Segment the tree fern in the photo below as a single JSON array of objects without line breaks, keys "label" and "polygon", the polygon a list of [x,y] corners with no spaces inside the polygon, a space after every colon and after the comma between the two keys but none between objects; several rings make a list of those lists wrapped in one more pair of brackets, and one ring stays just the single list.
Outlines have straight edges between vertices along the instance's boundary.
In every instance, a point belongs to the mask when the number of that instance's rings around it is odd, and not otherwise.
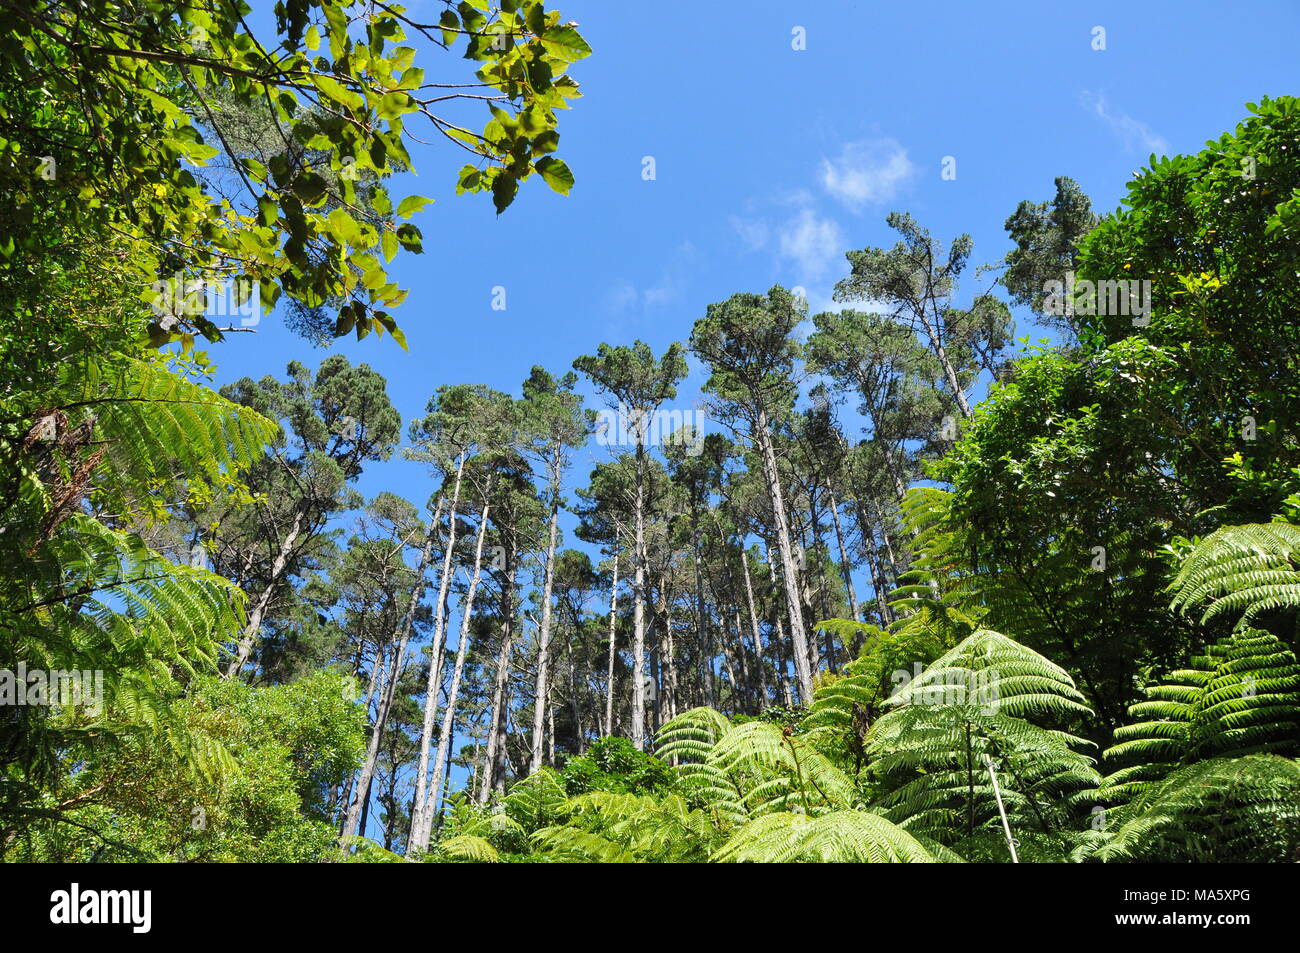
[{"label": "tree fern", "polygon": [[913,626],[887,632],[874,626],[847,620],[834,619],[818,623],[818,628],[833,633],[846,644],[855,636],[866,635],[859,656],[836,674],[827,673],[819,679],[809,711],[800,726],[819,749],[840,757],[854,774],[862,768],[865,756],[863,742],[867,730],[884,709],[885,700],[899,687],[899,682],[940,655],[949,646],[938,632],[927,626]]},{"label": "tree fern", "polygon": [[574,862],[603,863],[635,863],[641,861],[634,853],[607,838],[577,826],[560,825],[540,829],[532,835],[532,839],[541,851],[552,859]]},{"label": "tree fern", "polygon": [[568,804],[569,816],[565,824],[544,828],[533,834],[533,841],[546,852],[567,858],[604,862],[701,862],[708,859],[711,849],[719,841],[719,828],[708,812],[691,809],[678,794],[659,797],[600,791],[594,791],[571,799]]},{"label": "tree fern", "polygon": [[1129,714],[1135,721],[1114,731],[1115,744],[1104,753],[1108,762],[1121,767],[1107,778],[1101,794],[1108,801],[1124,801],[1174,769],[1199,759],[1267,752],[1294,754],[1300,746],[1300,664],[1287,646],[1270,633],[1247,628],[1209,646],[1204,655],[1193,658],[1189,668],[1172,672],[1164,682],[1147,688],[1148,699],[1130,707]]},{"label": "tree fern", "polygon": [[953,497],[946,491],[931,487],[914,487],[908,491],[901,505],[904,526],[911,539],[912,559],[888,598],[895,617],[889,628],[891,632],[914,638],[925,636],[947,648],[964,639],[979,627],[979,620],[987,613],[988,593],[981,576],[968,570],[969,559],[960,550],[961,536],[953,531],[949,511]]},{"label": "tree fern", "polygon": [[702,801],[708,803],[710,811],[731,823],[739,823],[749,815],[745,800],[750,784],[730,775],[710,758],[715,746],[734,727],[729,719],[712,708],[700,707],[682,713],[662,725],[656,737],[656,755],[662,759],[674,762],[686,788]]},{"label": "tree fern", "polygon": [[980,708],[995,707],[1000,713],[1014,717],[1092,715],[1091,710],[1067,671],[1031,649],[997,632],[983,629],[972,634],[934,661],[918,676],[899,689],[889,700],[890,705],[925,705],[937,698],[944,704]]},{"label": "tree fern", "polygon": [[1272,755],[1250,755],[1236,758],[1216,758],[1181,767],[1162,780],[1147,786],[1131,804],[1108,811],[1106,829],[1096,833],[1077,855],[1081,858],[1173,862],[1295,862],[1300,860],[1300,762]]},{"label": "tree fern", "polygon": [[437,854],[455,860],[485,863],[492,863],[500,861],[500,854],[487,839],[475,835],[464,834],[438,841]]},{"label": "tree fern", "polygon": [[68,362],[44,395],[46,404],[20,442],[5,438],[2,448],[18,477],[5,498],[6,530],[0,538],[0,667],[103,673],[104,705],[30,710],[0,726],[0,754],[16,768],[5,775],[5,800],[13,806],[27,796],[19,771],[30,778],[51,777],[62,763],[79,763],[78,783],[96,775],[90,767],[126,743],[162,745],[195,771],[212,779],[234,767],[219,744],[174,716],[172,706],[187,679],[214,668],[221,643],[236,637],[243,625],[245,595],[226,580],[201,567],[176,562],[149,548],[136,531],[166,514],[161,488],[178,484],[200,498],[216,486],[240,488],[239,474],[254,461],[276,430],[275,424],[169,369],[163,357],[144,360],[110,352],[93,361]]},{"label": "tree fern", "polygon": [[1300,606],[1300,527],[1286,522],[1223,526],[1202,540],[1183,561],[1170,587],[1174,594],[1173,609],[1190,612],[1205,605],[1200,619],[1204,622],[1226,613],[1240,613],[1240,624],[1248,624],[1262,613],[1275,609]]},{"label": "tree fern", "polygon": [[[714,856],[715,861],[748,862],[868,862],[872,863],[935,862],[939,858],[908,832],[880,816],[862,811],[843,810],[812,816],[795,812],[768,814],[750,821],[740,828]],[[952,859],[952,854],[945,854],[944,859]]]},{"label": "tree fern", "polygon": [[561,779],[557,772],[548,768],[543,769],[515,783],[503,801],[505,812],[525,829],[531,831],[568,815],[568,797]]},{"label": "tree fern", "polygon": [[867,752],[882,792],[874,806],[909,831],[927,835],[967,855],[971,842],[998,840],[998,814],[988,764],[998,773],[1001,794],[1015,831],[1033,831],[1064,853],[1076,820],[1099,779],[1089,757],[1081,752],[1088,743],[1061,729],[1033,724],[1029,717],[1050,719],[1091,714],[1066,671],[1029,649],[996,632],[981,629],[947,652],[889,699],[892,709],[874,724],[867,738]]},{"label": "tree fern", "polygon": [[813,811],[852,806],[856,789],[851,779],[805,738],[770,722],[752,721],[736,725],[709,709],[694,709],[666,723],[660,731],[660,757],[689,753],[693,760],[678,767],[691,786],[715,805],[715,809],[735,822],[770,811],[787,809],[794,806]]}]

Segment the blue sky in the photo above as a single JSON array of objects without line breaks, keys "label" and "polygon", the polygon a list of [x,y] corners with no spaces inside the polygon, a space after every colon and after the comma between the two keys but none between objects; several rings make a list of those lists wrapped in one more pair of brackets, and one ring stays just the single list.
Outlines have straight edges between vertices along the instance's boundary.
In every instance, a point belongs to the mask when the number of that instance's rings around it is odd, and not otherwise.
[{"label": "blue sky", "polygon": [[[487,197],[453,194],[462,155],[448,146],[411,146],[419,175],[396,184],[394,194],[419,193],[437,199],[416,220],[425,233],[425,255],[399,257],[394,273],[412,293],[396,314],[411,346],[405,353],[389,339],[341,340],[332,349],[380,370],[404,419],[417,415],[438,384],[480,382],[515,394],[534,363],[560,373],[599,344],[647,340],[657,351],[686,336],[706,305],[739,291],[762,292],[775,283],[806,287],[814,312],[827,305],[846,250],[894,243],[884,216],[905,209],[944,240],[968,231],[976,242],[972,263],[995,261],[1009,248],[1001,225],[1021,199],[1048,200],[1058,174],[1076,178],[1102,213],[1117,207],[1127,180],[1153,153],[1194,152],[1245,117],[1245,102],[1300,91],[1295,39],[1300,33],[1300,2],[1259,0],[1237,9],[1215,2],[966,2],[888,4],[839,2],[552,0],[565,17],[577,21],[595,53],[572,70],[586,95],[561,117],[560,151],[578,179],[570,197],[557,196],[534,179],[499,219]],[[295,337],[273,316],[263,319],[257,335],[234,335],[211,351],[222,383],[244,375],[282,374],[290,358],[314,365],[328,354]],[[386,489],[423,504],[432,487],[421,465],[397,459],[369,468],[358,487],[369,496]],[[469,62],[431,48],[421,50],[431,82],[468,77]],[[572,477],[580,484],[606,450],[594,445],[579,454]],[[703,378],[695,368],[679,403],[689,407]],[[433,20],[443,4],[419,0],[407,8]],[[940,177],[944,156],[956,159],[956,180]],[[490,308],[496,286],[506,288],[506,311]],[[792,49],[795,27],[803,27],[807,49]],[[654,157],[655,179],[641,177],[645,156]],[[1095,26],[1105,29],[1105,50],[1093,50]]]},{"label": "blue sky", "polygon": [[[385,374],[396,406],[409,420],[438,384],[480,382],[515,393],[534,363],[559,372],[600,343],[644,339],[659,349],[686,337],[707,304],[739,291],[764,291],[775,283],[806,288],[814,311],[826,306],[848,249],[893,243],[884,216],[905,209],[941,238],[969,232],[975,240],[974,262],[997,260],[1009,247],[1001,225],[1022,198],[1048,199],[1056,175],[1076,177],[1101,212],[1117,206],[1127,180],[1152,152],[1192,152],[1245,117],[1244,102],[1300,90],[1294,39],[1300,32],[1300,2],[1261,0],[1235,14],[1217,2],[1025,2],[882,4],[826,0],[797,5],[769,0],[734,3],[663,0],[651,6],[613,0],[552,0],[565,17],[577,21],[595,53],[573,70],[586,95],[561,117],[561,154],[578,178],[570,197],[557,196],[535,178],[500,218],[486,196],[455,196],[454,181],[463,156],[446,146],[411,146],[419,177],[405,176],[393,193],[417,192],[436,199],[416,220],[426,234],[424,256],[399,256],[395,273],[412,294],[396,313],[411,346],[406,354],[388,338],[338,341],[332,348]],[[257,335],[233,335],[212,351],[220,383],[247,375],[281,374],[292,357],[314,364],[328,354],[285,331],[276,315],[262,319]],[[369,495],[387,488],[422,504],[430,491],[422,466],[396,459],[368,470],[359,487]],[[467,77],[469,62],[433,48],[420,50],[431,80]],[[606,450],[593,445],[574,468],[581,480]],[[681,397],[688,406],[702,377],[695,369]],[[505,287],[507,310],[492,310],[492,288]],[[418,0],[408,10],[436,15],[442,4]],[[956,180],[940,178],[944,156],[956,159]],[[655,180],[641,177],[645,156],[655,158]],[[806,49],[793,50],[794,28],[803,27]],[[1105,28],[1105,50],[1092,49],[1097,26]]]}]

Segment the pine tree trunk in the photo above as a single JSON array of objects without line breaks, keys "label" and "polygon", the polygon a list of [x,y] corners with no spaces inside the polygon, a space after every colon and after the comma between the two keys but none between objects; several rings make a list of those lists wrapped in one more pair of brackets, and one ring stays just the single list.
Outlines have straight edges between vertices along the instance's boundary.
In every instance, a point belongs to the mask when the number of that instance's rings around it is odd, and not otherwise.
[{"label": "pine tree trunk", "polygon": [[502,633],[500,650],[498,654],[489,731],[483,765],[483,772],[478,795],[479,803],[487,803],[494,786],[499,768],[500,755],[504,746],[504,738],[509,670],[514,637],[513,577],[513,553],[507,555],[506,578],[502,588]]},{"label": "pine tree trunk", "polygon": [[462,606],[462,616],[457,649],[444,718],[434,765],[434,775],[429,791],[429,800],[421,814],[421,826],[418,832],[413,831],[413,844],[420,850],[426,850],[431,835],[433,819],[440,808],[444,763],[450,758],[457,698],[469,642],[473,609],[482,570],[482,553],[487,530],[490,504],[487,500],[491,492],[491,479],[484,493],[484,502],[480,512],[472,575]]},{"label": "pine tree trunk", "polygon": [[299,506],[290,530],[281,542],[272,565],[270,577],[249,614],[247,623],[242,631],[237,645],[236,656],[228,665],[224,677],[228,679],[239,673],[250,656],[260,630],[263,619],[275,592],[283,578],[293,547],[300,535],[305,514]]},{"label": "pine tree trunk", "polygon": [[[578,668],[572,639],[566,643],[566,659],[569,676],[569,688],[570,710],[573,721],[575,738],[578,756],[585,752],[585,737],[582,720],[582,716],[577,673]],[[575,629],[580,630],[577,617],[575,613]]]},{"label": "pine tree trunk", "polygon": [[[429,800],[428,781],[430,766],[430,752],[439,704],[442,677],[443,645],[446,633],[446,609],[452,574],[452,565],[457,533],[457,515],[466,454],[462,452],[459,456],[450,509],[448,535],[445,549],[437,599],[434,609],[435,628],[428,676],[419,750],[414,807],[411,820],[412,834],[424,827],[424,813]],[[408,849],[417,841],[408,837]]]},{"label": "pine tree trunk", "polygon": [[954,397],[964,418],[969,419],[972,415],[971,409],[959,382],[955,368],[947,354],[946,349],[942,342],[937,323],[930,320],[922,310],[920,315],[922,325],[931,344],[931,348],[942,367]]},{"label": "pine tree trunk", "polygon": [[787,645],[781,613],[778,608],[774,613],[774,624],[776,637],[778,672],[779,683],[783,698],[786,707],[794,707],[795,701],[786,662]]},{"label": "pine tree trunk", "polygon": [[666,668],[666,705],[667,715],[665,719],[661,717],[660,724],[664,721],[675,717],[676,711],[677,681],[675,643],[675,634],[673,628],[671,594],[668,574],[664,573],[661,584],[661,594],[663,599],[665,644],[664,649],[664,664]]},{"label": "pine tree trunk", "polygon": [[847,553],[838,508],[838,502],[828,480],[826,489],[829,495],[829,502],[840,561],[840,565],[850,602],[852,617],[855,622],[860,620],[860,606],[852,577],[852,568]]},{"label": "pine tree trunk", "polygon": [[[361,701],[361,709],[369,716],[371,704],[377,690],[382,693],[385,683],[385,670],[388,660],[382,646],[376,650],[376,657],[370,671],[367,689]],[[349,773],[340,787],[332,791],[329,809],[331,816],[336,806],[340,806],[339,828],[342,835],[346,819],[346,815],[354,783],[357,779],[355,773]],[[379,706],[377,703],[376,709],[375,726],[378,722]]]},{"label": "pine tree trunk", "polygon": [[[739,606],[732,604],[735,639],[733,643],[724,614],[724,598],[717,586],[710,580],[709,590],[713,596],[717,611],[722,657],[733,688],[732,712],[747,713],[754,694],[753,683],[749,670]],[[737,592],[730,565],[724,557],[722,564],[726,591],[729,595]],[[713,657],[714,648],[710,645],[709,658]]]},{"label": "pine tree trunk", "polygon": [[768,706],[765,665],[763,658],[761,632],[756,607],[751,575],[748,566],[747,552],[743,547],[742,539],[741,557],[748,611],[752,636],[755,648],[755,656],[758,679],[759,705],[760,712]]},{"label": "pine tree trunk", "polygon": [[609,644],[605,712],[605,732],[607,736],[614,736],[614,709],[617,611],[619,542],[616,536],[611,592],[608,635]]},{"label": "pine tree trunk", "polygon": [[640,415],[637,422],[636,467],[634,510],[634,586],[632,693],[630,727],[631,740],[638,750],[645,750],[645,706],[646,578],[647,574],[644,523],[644,415]]},{"label": "pine tree trunk", "polygon": [[421,551],[416,571],[416,577],[398,634],[398,646],[387,682],[382,692],[373,732],[369,740],[367,753],[343,827],[344,838],[358,834],[362,807],[369,800],[369,790],[377,763],[383,735],[397,689],[406,653],[413,630],[414,617],[425,587],[425,574],[432,555],[434,539],[440,522],[443,500],[440,494]]},{"label": "pine tree trunk", "polygon": [[789,616],[795,666],[801,700],[806,704],[812,697],[812,673],[809,663],[809,645],[802,615],[801,596],[792,550],[791,533],[773,445],[765,412],[759,410],[753,435],[759,444],[767,486],[774,517],[778,554],[781,564],[783,585]]},{"label": "pine tree trunk", "polygon": [[893,619],[893,614],[885,601],[888,588],[888,581],[885,574],[878,544],[864,505],[860,497],[855,496],[852,502],[853,510],[862,540],[867,547],[867,560],[871,572],[877,610],[882,626],[887,626]]},{"label": "pine tree trunk", "polygon": [[551,508],[545,564],[539,632],[534,714],[529,773],[535,773],[543,764],[545,703],[549,690],[549,657],[555,554],[558,538],[559,482],[558,467],[558,449],[551,476]]},{"label": "pine tree trunk", "polygon": [[[705,675],[711,667],[711,662],[714,652],[714,643],[713,638],[715,630],[711,628],[705,599],[701,569],[703,554],[700,526],[700,516],[697,501],[693,499],[691,507],[691,523],[692,535],[696,625],[696,638],[702,650],[700,654],[706,657]],[[671,699],[675,707],[676,699],[676,683],[674,679]],[[722,626],[721,603],[719,603],[719,627]]]},{"label": "pine tree trunk", "polygon": [[[443,816],[440,805],[445,804],[450,795],[451,781],[451,773],[453,750],[449,745],[446,755],[445,760],[442,764],[443,772],[442,791],[440,799],[437,801],[433,815],[434,821],[434,831],[440,830],[443,822]],[[454,738],[456,727],[454,718],[450,728],[449,735]],[[455,709],[449,709],[450,713]]]},{"label": "pine tree trunk", "polygon": [[547,712],[547,728],[546,735],[548,743],[548,749],[546,761],[547,764],[553,766],[555,761],[554,707],[548,695],[546,710]]},{"label": "pine tree trunk", "polygon": [[[743,652],[740,653],[740,666],[737,665],[736,653],[731,646],[729,625],[720,617],[722,640],[722,657],[723,665],[732,688],[731,711],[736,712],[743,711],[743,699],[742,688],[744,679],[743,666]],[[737,645],[741,633],[739,611],[737,610],[734,615],[733,621],[736,626]]]}]

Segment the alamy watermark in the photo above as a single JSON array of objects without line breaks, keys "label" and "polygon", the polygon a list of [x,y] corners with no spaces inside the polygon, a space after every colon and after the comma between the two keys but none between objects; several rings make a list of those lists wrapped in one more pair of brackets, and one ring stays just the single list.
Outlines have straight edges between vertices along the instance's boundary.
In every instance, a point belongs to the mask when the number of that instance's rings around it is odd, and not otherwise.
[{"label": "alamy watermark", "polygon": [[602,446],[635,447],[638,442],[645,447],[684,445],[686,456],[699,456],[703,449],[706,414],[702,409],[679,409],[659,410],[646,414],[640,414],[621,403],[617,408],[607,408],[599,411],[595,431],[596,442]]},{"label": "alamy watermark", "polygon": [[1072,315],[1133,316],[1133,326],[1146,326],[1150,324],[1152,282],[1148,279],[1122,279],[1095,281],[1085,279],[1076,281],[1074,271],[1067,271],[1064,281],[1054,279],[1044,282],[1043,291],[1047,296],[1042,304],[1044,312],[1058,316]]},{"label": "alamy watermark", "polygon": [[101,924],[116,924],[129,925],[135,934],[150,933],[151,924],[152,890],[133,890],[82,889],[78,882],[72,882],[69,889],[53,891],[50,896],[51,908],[49,915],[50,922],[56,925]]},{"label": "alamy watermark", "polygon": [[904,669],[895,670],[891,677],[897,695],[906,689],[906,701],[910,704],[925,706],[976,706],[987,716],[998,712],[1000,698],[997,674],[989,669],[970,670],[956,669],[940,674],[933,673],[915,686],[911,685],[925,674],[925,667],[917,661],[911,671]]},{"label": "alamy watermark", "polygon": [[160,318],[160,325],[168,331],[183,319],[196,317],[238,319],[242,327],[254,327],[260,322],[260,291],[258,283],[247,278],[213,279],[188,279],[179,273],[173,276],[155,281],[152,286],[151,306]]},{"label": "alamy watermark", "polygon": [[103,690],[104,674],[102,670],[59,670],[29,669],[26,664],[20,662],[15,670],[0,669],[0,708],[11,706],[52,706],[81,708],[92,717],[96,717],[103,712],[104,695]]}]

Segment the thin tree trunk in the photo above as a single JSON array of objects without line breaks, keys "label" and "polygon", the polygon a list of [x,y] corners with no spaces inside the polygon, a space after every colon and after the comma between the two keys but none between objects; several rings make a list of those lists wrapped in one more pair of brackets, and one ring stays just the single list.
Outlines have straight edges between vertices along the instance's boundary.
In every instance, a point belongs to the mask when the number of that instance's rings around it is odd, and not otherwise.
[{"label": "thin tree trunk", "polygon": [[867,516],[866,507],[859,496],[853,498],[853,508],[861,537],[867,549],[868,563],[871,571],[877,609],[883,627],[893,622],[893,613],[885,601],[889,585],[880,556],[880,546],[877,544],[871,521]]},{"label": "thin tree trunk", "polygon": [[538,638],[538,653],[535,689],[536,702],[534,709],[533,732],[531,738],[531,748],[530,773],[534,773],[542,767],[545,715],[544,704],[549,692],[548,672],[555,555],[558,537],[559,487],[559,451],[557,447],[552,463],[551,484],[551,508],[542,597],[541,616]]},{"label": "thin tree trunk", "polygon": [[[731,647],[730,632],[724,619],[720,617],[722,640],[722,661],[732,688],[732,699],[731,708],[733,712],[743,711],[743,702],[742,687],[744,679],[743,660],[743,652],[739,653],[741,662],[737,666],[736,654]],[[739,643],[739,637],[741,632],[739,611],[736,609],[733,620],[736,627],[737,643],[743,647],[743,643]]]},{"label": "thin tree trunk", "polygon": [[[817,551],[822,543],[821,530],[816,497],[816,483],[809,490],[809,507],[811,546],[804,546],[805,552],[809,549]],[[818,575],[819,583],[816,594],[818,620],[829,619],[829,608],[827,602],[828,588],[828,579],[826,573],[826,560],[818,559]],[[823,650],[825,654],[828,670],[833,673],[837,671],[834,642],[830,630],[822,630]],[[818,663],[816,641],[816,630],[810,639],[810,663],[815,674],[818,669]],[[805,584],[806,603],[811,607],[814,601],[811,593]]]},{"label": "thin tree trunk", "polygon": [[283,578],[292,549],[300,535],[305,514],[300,506],[290,529],[282,541],[272,565],[270,577],[249,614],[248,620],[238,641],[236,654],[227,667],[224,677],[228,679],[239,673],[250,656],[260,630],[263,619],[275,592]]},{"label": "thin tree trunk", "polygon": [[778,664],[778,675],[781,689],[786,707],[793,707],[795,702],[791,687],[791,682],[787,668],[786,659],[787,648],[784,628],[780,612],[778,608],[774,613]]},{"label": "thin tree trunk", "polygon": [[491,482],[490,478],[484,492],[484,500],[480,513],[472,574],[462,607],[462,617],[455,660],[445,713],[434,766],[434,775],[428,796],[430,800],[421,813],[421,825],[418,831],[413,828],[412,844],[421,850],[427,849],[434,817],[439,809],[444,768],[444,763],[450,756],[457,699],[470,637],[470,629],[474,604],[481,577],[483,548],[487,530],[490,506]]},{"label": "thin tree trunk", "polygon": [[[370,672],[368,686],[360,707],[369,715],[371,703],[376,691],[382,692],[385,683],[384,674],[387,662],[386,654],[382,646],[377,648],[375,659]],[[337,796],[332,793],[330,808],[331,815],[336,805],[342,806],[339,824],[341,835],[346,821],[347,807],[350,803],[350,798],[356,778],[354,773],[350,772],[337,792]],[[377,704],[374,725],[378,724],[379,705]]]},{"label": "thin tree trunk", "polygon": [[555,762],[554,704],[552,704],[548,695],[546,710],[547,712],[547,732],[548,750],[546,764],[553,766]]},{"label": "thin tree trunk", "polygon": [[[753,685],[749,673],[739,606],[733,603],[733,620],[735,631],[734,649],[724,616],[724,600],[718,588],[711,580],[709,588],[713,595],[718,614],[718,629],[721,633],[721,652],[733,689],[733,712],[747,713],[753,694]],[[722,563],[726,592],[733,596],[737,590],[729,563],[724,557]],[[710,653],[714,652],[711,645]]]},{"label": "thin tree trunk", "polygon": [[[568,640],[566,644],[566,658],[569,674],[569,685],[570,705],[578,756],[585,752],[585,738],[582,721],[578,687],[577,668],[573,640]],[[575,628],[577,628],[577,615],[575,611]]]},{"label": "thin tree trunk", "polygon": [[753,435],[759,444],[768,491],[774,515],[776,538],[782,571],[782,579],[789,615],[794,658],[801,699],[806,703],[812,698],[812,673],[809,663],[809,645],[802,615],[801,600],[791,545],[791,536],[783,492],[781,487],[775,453],[765,411],[759,410]]},{"label": "thin tree trunk", "polygon": [[[661,723],[661,708],[664,694],[662,685],[661,668],[663,645],[662,631],[656,628],[652,617],[651,630],[657,633],[649,654],[649,675],[646,683],[654,688],[650,695],[650,716],[647,728],[647,742],[650,743],[656,734]],[[652,616],[654,612],[652,602]]]},{"label": "thin tree trunk", "polygon": [[368,746],[367,754],[345,822],[343,832],[345,838],[357,834],[363,804],[368,801],[368,795],[378,758],[382,738],[395,696],[413,627],[414,617],[425,587],[425,575],[431,556],[443,505],[443,497],[439,495],[418,562],[416,576],[398,634],[398,646],[386,685],[382,693],[374,727]]},{"label": "thin tree trunk", "polygon": [[[449,746],[442,764],[443,770],[443,780],[441,786],[441,794],[434,811],[434,831],[440,830],[443,822],[443,815],[442,808],[450,794],[451,780],[451,764],[454,750]],[[455,723],[453,719],[450,734],[452,738],[455,733]],[[448,712],[455,711],[449,707]]]},{"label": "thin tree trunk", "polygon": [[664,664],[666,668],[666,699],[667,719],[661,718],[660,723],[676,716],[677,677],[675,655],[675,634],[673,628],[671,596],[668,573],[664,572],[661,583],[661,594],[663,599],[664,613],[665,653]]},{"label": "thin tree trunk", "polygon": [[901,505],[906,492],[906,484],[902,477],[900,467],[896,455],[898,449],[886,436],[882,436],[879,423],[882,417],[882,402],[876,390],[862,374],[858,374],[859,389],[867,408],[872,430],[878,441],[890,479],[893,484],[897,500]]},{"label": "thin tree trunk", "polygon": [[[442,676],[443,644],[446,633],[446,617],[444,613],[452,575],[452,565],[457,533],[457,516],[463,472],[467,453],[463,452],[459,456],[450,509],[449,526],[437,599],[434,609],[435,628],[427,684],[416,780],[415,803],[411,821],[411,833],[424,829],[424,815],[429,801],[428,784],[430,765],[430,752],[439,703]],[[408,848],[417,842],[412,838],[408,838]]]},{"label": "thin tree trunk", "polygon": [[752,636],[754,642],[760,704],[759,711],[767,707],[767,691],[765,665],[763,658],[761,632],[756,608],[751,576],[748,565],[747,552],[743,547],[743,540],[741,540],[741,549],[742,567],[746,593],[747,604]]},{"label": "thin tree trunk", "polygon": [[876,596],[877,610],[882,628],[888,626],[893,620],[893,613],[886,601],[885,596],[887,588],[883,571],[878,554],[874,536],[869,536],[870,546],[867,555],[869,567]]},{"label": "thin tree trunk", "polygon": [[608,638],[609,642],[605,715],[605,731],[607,736],[614,735],[614,709],[617,611],[619,543],[616,535],[610,604]]},{"label": "thin tree trunk", "polygon": [[[937,315],[933,320],[928,315],[926,303],[922,301],[913,305],[916,313],[931,345],[932,350],[941,365],[963,417],[969,419],[972,415],[968,401],[959,383],[955,368],[947,354],[942,338],[940,319]],[[938,303],[935,301],[935,310],[938,311]]]},{"label": "thin tree trunk", "polygon": [[634,509],[634,586],[632,693],[630,728],[631,739],[637,750],[644,750],[646,745],[645,718],[645,640],[646,578],[647,574],[644,523],[644,413],[637,419],[636,469]]},{"label": "thin tree trunk", "polygon": [[[711,670],[714,651],[713,629],[711,628],[705,600],[701,569],[703,550],[700,528],[700,518],[698,502],[694,497],[691,504],[691,520],[696,618],[696,636],[701,649],[701,655],[705,656],[705,676]],[[675,707],[676,700],[676,682],[675,675],[669,702]],[[721,613],[721,603],[719,603],[719,625],[722,626]]]},{"label": "thin tree trunk", "polygon": [[498,769],[499,756],[504,746],[504,734],[506,719],[505,705],[509,674],[510,659],[513,645],[513,564],[511,559],[505,569],[509,576],[503,586],[503,601],[505,605],[502,622],[502,639],[497,661],[490,726],[484,760],[484,768],[479,791],[479,803],[486,803],[493,789]]},{"label": "thin tree trunk", "polygon": [[853,621],[860,621],[860,606],[852,577],[852,568],[847,553],[838,510],[838,502],[828,480],[826,486],[829,497],[829,502],[840,560],[841,569],[849,598]]}]

